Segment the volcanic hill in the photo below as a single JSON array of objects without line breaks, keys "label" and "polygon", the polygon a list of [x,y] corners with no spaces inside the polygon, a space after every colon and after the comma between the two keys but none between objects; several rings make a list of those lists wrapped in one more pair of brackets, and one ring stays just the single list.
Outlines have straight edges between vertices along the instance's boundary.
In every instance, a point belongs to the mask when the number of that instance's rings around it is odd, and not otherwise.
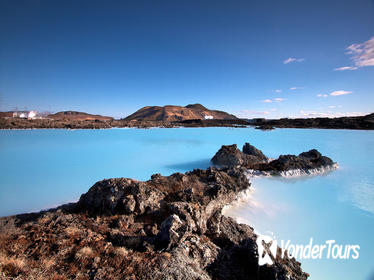
[{"label": "volcanic hill", "polygon": [[233,115],[222,111],[208,109],[200,104],[191,104],[184,107],[180,106],[169,105],[161,107],[162,106],[150,106],[144,107],[127,117],[123,120],[130,121],[173,121],[196,120],[212,119],[227,120],[234,120],[238,118]]},{"label": "volcanic hill", "polygon": [[90,114],[84,112],[70,111],[64,111],[48,115],[48,119],[49,118],[56,120],[95,120],[110,121],[114,119],[111,117],[98,115]]}]

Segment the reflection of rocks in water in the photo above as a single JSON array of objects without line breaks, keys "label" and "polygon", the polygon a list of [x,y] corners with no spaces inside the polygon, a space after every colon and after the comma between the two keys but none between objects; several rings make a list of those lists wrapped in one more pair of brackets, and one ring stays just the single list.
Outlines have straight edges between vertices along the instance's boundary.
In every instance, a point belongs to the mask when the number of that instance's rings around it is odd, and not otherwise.
[{"label": "reflection of rocks in water", "polygon": [[261,126],[256,126],[255,129],[258,129],[266,131],[273,130],[276,128],[270,125],[259,125]]},{"label": "reflection of rocks in water", "polygon": [[185,171],[189,171],[195,169],[204,169],[208,168],[211,164],[210,160],[208,159],[204,160],[202,160],[189,162],[183,163],[170,164],[166,166],[167,168],[182,172]]}]

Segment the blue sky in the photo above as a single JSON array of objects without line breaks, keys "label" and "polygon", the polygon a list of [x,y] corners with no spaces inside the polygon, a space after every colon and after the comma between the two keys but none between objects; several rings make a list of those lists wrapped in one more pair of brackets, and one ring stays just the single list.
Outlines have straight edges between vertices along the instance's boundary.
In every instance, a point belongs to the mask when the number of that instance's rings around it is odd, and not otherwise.
[{"label": "blue sky", "polygon": [[143,106],[154,105],[201,103],[209,108],[224,110],[242,117],[281,117],[336,116],[374,112],[374,0],[330,1],[287,1],[207,1],[95,1],[67,0],[63,1],[37,0],[0,0],[0,110],[29,109],[54,111],[75,110],[121,117],[129,114]]}]

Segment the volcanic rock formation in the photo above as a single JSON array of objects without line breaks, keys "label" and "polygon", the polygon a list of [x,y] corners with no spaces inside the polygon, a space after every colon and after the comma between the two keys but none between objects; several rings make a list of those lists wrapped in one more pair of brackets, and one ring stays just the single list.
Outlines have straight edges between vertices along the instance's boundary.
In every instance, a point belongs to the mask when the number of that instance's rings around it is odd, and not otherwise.
[{"label": "volcanic rock formation", "polygon": [[184,107],[182,106],[167,105],[162,107],[158,106],[150,106],[144,107],[127,117],[123,120],[130,121],[171,121],[198,120],[212,119],[223,120],[234,120],[238,119],[235,116],[222,111],[212,110],[206,108],[200,104],[191,104]]},{"label": "volcanic rock formation", "polygon": [[273,279],[305,280],[309,275],[302,271],[299,262],[286,256],[282,258],[279,247],[276,256],[272,256],[273,263],[259,266],[257,236],[250,226],[238,223],[231,218],[222,215],[222,208],[236,200],[240,194],[247,191],[251,186],[247,176],[247,167],[253,167],[262,170],[284,170],[296,168],[312,168],[332,164],[331,159],[322,156],[318,151],[314,150],[295,156],[282,156],[272,162],[260,151],[246,142],[241,153],[235,145],[221,147],[212,161],[230,168],[218,169],[211,167],[205,170],[195,170],[184,174],[176,173],[169,176],[153,175],[150,180],[144,182],[126,178],[106,179],[96,183],[77,202],[43,212],[0,218],[0,278],[11,279],[187,279]]},{"label": "volcanic rock formation", "polygon": [[[238,149],[236,144],[225,146],[224,144],[211,160],[214,165],[218,167],[224,168],[243,167],[251,170],[252,174],[273,175],[292,175],[291,173],[297,170],[299,175],[304,173],[307,174],[316,172],[318,170],[333,169],[337,167],[337,164],[328,157],[322,156],[320,152],[315,149],[313,149],[307,152],[300,153],[298,156],[294,155],[280,155],[278,159],[272,160],[268,159],[261,151],[248,143],[244,144],[242,152]],[[256,170],[256,174],[252,172]]]},{"label": "volcanic rock formation", "polygon": [[14,216],[0,219],[0,274],[17,279],[44,277],[54,279],[224,279],[306,279],[308,275],[302,271],[298,262],[293,259],[277,259],[273,265],[259,266],[256,241],[257,237],[250,226],[239,224],[232,219],[221,215],[223,206],[235,200],[238,193],[249,188],[250,184],[241,168],[222,171],[210,168],[206,170],[196,170],[183,174],[177,173],[167,177],[155,174],[150,181],[144,182],[123,178],[103,180],[97,183],[74,204],[63,206],[57,209],[39,213]]}]

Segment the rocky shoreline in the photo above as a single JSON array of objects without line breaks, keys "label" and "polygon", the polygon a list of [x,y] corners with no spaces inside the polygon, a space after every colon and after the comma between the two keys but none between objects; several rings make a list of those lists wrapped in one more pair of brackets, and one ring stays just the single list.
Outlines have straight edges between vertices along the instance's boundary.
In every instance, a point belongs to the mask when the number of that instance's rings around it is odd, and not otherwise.
[{"label": "rocky shoreline", "polygon": [[197,120],[175,121],[138,121],[116,120],[69,120],[63,119],[59,120],[47,119],[38,119],[32,120],[16,118],[0,118],[0,129],[98,129],[121,128],[151,128],[158,127],[163,128],[186,127],[247,127],[249,124],[244,120],[237,119],[231,120]]},{"label": "rocky shoreline", "polygon": [[332,129],[345,129],[374,130],[374,114],[364,116],[354,117],[328,118],[286,119],[271,120],[263,119],[246,120],[244,119],[192,119],[175,121],[161,120],[148,120],[106,119],[103,117],[100,119],[53,119],[49,118],[41,119],[24,119],[9,117],[0,117],[0,129],[46,129],[50,128],[67,129],[97,129],[120,128],[148,128],[159,127],[163,128],[186,127],[244,127],[253,126],[257,129],[265,131],[272,130],[275,128],[309,128]]},{"label": "rocky shoreline", "polygon": [[346,129],[369,130],[374,130],[374,113],[372,113],[364,116],[343,117],[329,118],[297,118],[293,119],[289,118],[273,119],[255,119],[251,121],[251,124],[255,126],[259,129],[266,130],[271,130],[275,128],[309,128],[332,129]]},{"label": "rocky shoreline", "polygon": [[276,159],[270,159],[264,155],[261,151],[248,143],[245,143],[241,152],[238,148],[236,144],[223,146],[221,148],[212,159],[212,163],[218,167],[225,168],[246,167],[246,172],[250,177],[259,176],[280,176],[287,177],[318,174],[338,168],[338,164],[314,149],[307,152],[300,153],[298,156],[294,155],[281,155]]},{"label": "rocky shoreline", "polygon": [[216,164],[223,162],[234,165],[221,168],[211,167],[205,170],[194,170],[184,174],[176,173],[169,176],[153,175],[150,180],[144,182],[126,178],[107,179],[96,183],[77,202],[39,213],[17,215],[0,219],[0,278],[13,279],[176,279],[307,279],[308,274],[302,271],[301,264],[294,259],[282,258],[277,254],[272,265],[258,266],[257,236],[250,226],[238,223],[231,218],[222,215],[223,207],[236,201],[241,194],[249,189],[251,184],[246,175],[249,166],[262,170],[266,166],[275,170],[290,168],[296,164],[303,164],[307,167],[329,165],[331,159],[322,156],[315,150],[292,157],[285,163],[274,163],[253,146],[246,144],[241,153],[235,145],[222,147],[211,161]]}]

